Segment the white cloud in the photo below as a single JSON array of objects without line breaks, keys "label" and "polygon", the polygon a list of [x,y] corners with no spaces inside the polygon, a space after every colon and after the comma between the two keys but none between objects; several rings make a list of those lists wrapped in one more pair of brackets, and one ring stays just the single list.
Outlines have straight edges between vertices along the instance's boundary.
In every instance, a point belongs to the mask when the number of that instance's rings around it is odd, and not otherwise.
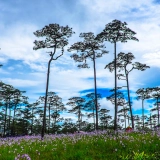
[{"label": "white cloud", "polygon": [[11,28],[6,28],[2,35],[1,35],[0,39],[1,53],[0,58],[3,59],[7,60],[8,59],[21,60],[29,63],[30,62],[44,62],[47,60],[47,56],[46,51],[44,55],[43,50],[41,52],[39,51],[34,51],[33,49],[34,43],[33,43],[35,39],[37,39],[38,38],[34,36],[33,33],[37,28],[37,27],[31,24],[17,24],[15,25],[9,27]]},{"label": "white cloud", "polygon": [[8,67],[8,70],[13,71],[14,69],[14,67]]},{"label": "white cloud", "polygon": [[31,80],[18,79],[6,78],[2,78],[2,80],[4,83],[13,85],[15,87],[26,87],[24,86],[28,87],[26,86],[32,87],[30,86],[34,87],[32,86],[37,86],[41,84],[41,82],[39,82]]},{"label": "white cloud", "polygon": [[40,63],[38,64],[32,61],[24,61],[24,64],[27,64],[30,68],[39,72],[46,72],[47,70],[46,62],[44,65],[44,63]]},{"label": "white cloud", "polygon": [[157,50],[157,51],[149,53],[145,53],[143,56],[143,57],[145,61],[145,63],[149,64],[149,66],[160,67],[160,62],[159,64],[160,60],[160,50]]},{"label": "white cloud", "polygon": [[111,111],[109,112],[107,113],[113,117],[114,117],[114,111],[115,113],[114,106],[111,102],[106,100],[106,98],[103,98],[99,100],[100,105],[101,103],[101,108],[104,108]]},{"label": "white cloud", "polygon": [[[88,0],[84,1],[80,1],[85,6],[88,11],[88,15],[89,19],[88,27],[89,29],[92,23],[92,30],[94,27],[94,31],[96,31],[101,32],[102,28],[103,30],[105,25],[106,24],[110,22],[114,19],[118,19],[122,21],[126,21],[128,23],[128,27],[135,31],[137,33],[136,36],[139,40],[139,42],[131,41],[126,42],[128,43],[120,43],[117,45],[121,48],[118,51],[132,52],[135,56],[137,58],[139,58],[143,60],[142,58],[143,54],[147,52],[151,52],[154,50],[159,49],[160,30],[159,19],[160,9],[160,5],[154,4],[152,0],[147,0],[149,1],[141,0],[143,1],[136,0],[131,2],[126,0],[118,1],[114,0],[112,1],[98,0],[100,1],[92,0]],[[95,5],[90,5],[93,4]]]},{"label": "white cloud", "polygon": [[64,118],[64,119],[71,118],[73,123],[75,123],[77,121],[77,117],[76,119],[75,114],[71,113],[65,113],[65,112],[60,116]]},{"label": "white cloud", "polygon": [[6,59],[4,57],[0,57],[0,64],[6,63]]},{"label": "white cloud", "polygon": [[[142,100],[134,100],[133,103],[132,108],[136,111],[137,110],[141,110],[142,108]],[[146,110],[150,110],[151,108],[150,109],[151,103],[148,103],[145,99],[144,101],[144,109]]]},{"label": "white cloud", "polygon": [[0,72],[2,76],[2,74],[6,75],[8,75],[11,74],[7,71],[6,71],[2,68],[0,68]]},{"label": "white cloud", "polygon": [[[123,44],[121,44],[122,48],[122,50],[129,52],[133,52],[131,53],[135,54],[135,57],[138,58],[142,56],[143,56],[143,54],[149,51],[150,52],[151,52],[160,48],[159,45],[160,33],[160,27],[159,27],[157,22],[151,22],[150,18],[149,20],[148,18],[148,22],[137,22],[137,23],[131,22],[129,26],[132,26],[128,28],[130,28],[134,30],[137,34],[135,35],[139,40],[139,42],[129,41],[127,43]],[[138,24],[138,27],[137,25]]]}]

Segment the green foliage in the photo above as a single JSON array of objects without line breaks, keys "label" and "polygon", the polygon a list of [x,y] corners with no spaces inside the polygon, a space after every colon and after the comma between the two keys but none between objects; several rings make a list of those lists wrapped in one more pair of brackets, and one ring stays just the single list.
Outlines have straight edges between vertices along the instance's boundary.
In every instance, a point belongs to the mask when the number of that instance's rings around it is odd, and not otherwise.
[{"label": "green foliage", "polygon": [[155,155],[153,154],[149,155],[144,153],[144,151],[140,153],[134,152],[133,150],[133,155],[127,155],[126,157],[124,156],[120,156],[120,159],[123,160],[146,160],[149,159],[147,160],[155,159]]},{"label": "green foliage", "polygon": [[30,136],[0,139],[1,143],[0,144],[0,159],[5,160],[12,160],[16,157],[22,157],[27,156],[31,158],[31,160],[118,160],[116,159],[123,160],[153,160],[158,160],[160,157],[159,150],[160,142],[160,138],[158,134],[150,132],[151,133],[139,133],[141,132],[133,133],[119,133],[115,135],[111,130],[101,132],[96,132],[62,135],[46,135],[42,141],[40,136]]}]

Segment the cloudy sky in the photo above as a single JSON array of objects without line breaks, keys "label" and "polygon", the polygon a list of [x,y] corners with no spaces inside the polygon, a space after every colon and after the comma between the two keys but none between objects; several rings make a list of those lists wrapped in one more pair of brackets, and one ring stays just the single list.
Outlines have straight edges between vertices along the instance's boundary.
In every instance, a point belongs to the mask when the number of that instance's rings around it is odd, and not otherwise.
[{"label": "cloudy sky", "polygon": [[[56,23],[62,26],[67,26],[72,27],[76,34],[73,35],[69,40],[69,45],[65,48],[64,55],[56,61],[52,61],[51,68],[49,91],[53,91],[63,98],[63,102],[66,103],[68,99],[74,96],[83,96],[87,93],[92,92],[94,88],[92,63],[88,61],[90,65],[90,69],[78,69],[77,64],[70,57],[71,54],[67,50],[70,45],[76,42],[80,41],[79,34],[82,32],[93,32],[95,35],[99,33],[104,29],[105,25],[115,19],[117,19],[123,22],[127,22],[129,28],[135,31],[139,42],[133,41],[129,41],[126,43],[117,43],[117,53],[122,52],[132,52],[136,57],[135,61],[147,64],[151,67],[144,72],[140,71],[134,71],[130,73],[129,78],[130,88],[132,93],[132,97],[135,97],[135,91],[140,88],[153,87],[160,86],[159,76],[160,78],[160,25],[160,0],[133,0],[135,1],[127,0],[72,0],[21,0],[8,0],[6,1],[0,0],[0,55],[0,63],[4,65],[0,70],[1,75],[1,80],[6,83],[12,85],[16,88],[27,91],[26,95],[29,97],[29,102],[34,102],[42,95],[44,95],[46,82],[47,64],[50,57],[47,52],[52,51],[48,49],[33,51],[33,42],[39,39],[32,34],[37,30],[41,29],[45,26],[52,23]],[[97,81],[98,93],[100,93],[104,96],[100,102],[102,107],[109,109],[112,116],[114,112],[114,106],[104,98],[109,94],[108,90],[114,88],[114,73],[110,73],[107,69],[104,69],[105,65],[112,61],[114,56],[113,52],[113,44],[105,43],[109,53],[96,61],[97,71]],[[133,103],[134,114],[141,114],[141,101],[134,100]],[[152,105],[149,101],[145,101],[145,113],[147,114]],[[118,86],[122,86],[125,85],[125,81],[118,81]]]}]

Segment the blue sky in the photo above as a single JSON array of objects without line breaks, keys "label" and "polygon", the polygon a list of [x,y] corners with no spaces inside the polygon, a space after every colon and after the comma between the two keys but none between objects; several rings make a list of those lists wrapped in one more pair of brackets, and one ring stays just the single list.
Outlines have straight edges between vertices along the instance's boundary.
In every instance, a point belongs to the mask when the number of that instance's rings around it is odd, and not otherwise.
[{"label": "blue sky", "polygon": [[[115,19],[127,22],[128,26],[137,33],[136,36],[140,42],[130,41],[126,43],[117,43],[117,53],[122,52],[132,52],[136,57],[135,61],[145,63],[151,67],[144,72],[138,71],[134,71],[129,75],[130,87],[132,92],[131,95],[135,97],[135,91],[140,88],[160,86],[159,75],[160,77],[160,22],[160,0],[133,0],[123,0],[119,1],[115,0],[61,0],[15,0],[17,1],[10,0],[4,1],[0,0],[0,54],[0,62],[4,66],[0,69],[1,79],[4,83],[10,84],[19,89],[27,91],[26,95],[28,96],[31,103],[37,100],[40,95],[44,94],[46,82],[47,66],[49,56],[46,52],[51,50],[33,50],[34,42],[37,38],[32,34],[37,30],[41,29],[46,25],[53,23],[57,23],[63,26],[69,25],[76,33],[69,40],[69,44],[65,49],[64,55],[56,61],[52,62],[51,66],[51,70],[49,90],[56,92],[62,97],[64,103],[73,96],[82,96],[90,91],[93,91],[94,86],[93,79],[93,72],[92,63],[89,62],[91,69],[78,69],[76,64],[70,57],[71,53],[67,53],[67,48],[72,44],[80,40],[78,35],[82,32],[93,32],[96,34],[100,33],[104,28],[106,24]],[[96,64],[97,68],[97,85],[99,89],[98,93],[102,93],[103,97],[100,101],[102,107],[109,109],[112,116],[114,112],[114,106],[106,100],[107,91],[114,87],[114,74],[104,69],[105,65],[113,60],[113,44],[106,43],[106,48],[110,53],[97,60]],[[141,101],[133,101],[134,114],[141,114]],[[146,114],[150,108],[153,107],[151,101],[145,101]],[[126,82],[118,81],[118,86],[124,86]]]}]

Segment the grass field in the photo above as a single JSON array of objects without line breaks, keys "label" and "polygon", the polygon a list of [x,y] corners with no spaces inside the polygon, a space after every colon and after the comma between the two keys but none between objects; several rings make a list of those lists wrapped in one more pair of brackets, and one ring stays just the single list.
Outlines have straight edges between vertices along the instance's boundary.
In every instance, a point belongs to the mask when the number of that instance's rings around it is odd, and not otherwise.
[{"label": "grass field", "polygon": [[40,136],[28,136],[9,138],[0,138],[0,160],[60,160],[122,160],[140,160],[144,159],[155,160],[160,160],[160,132],[136,132],[126,133],[118,132],[118,135],[112,131],[108,130],[109,131],[97,132],[85,133],[62,135],[46,135],[42,141]]}]

